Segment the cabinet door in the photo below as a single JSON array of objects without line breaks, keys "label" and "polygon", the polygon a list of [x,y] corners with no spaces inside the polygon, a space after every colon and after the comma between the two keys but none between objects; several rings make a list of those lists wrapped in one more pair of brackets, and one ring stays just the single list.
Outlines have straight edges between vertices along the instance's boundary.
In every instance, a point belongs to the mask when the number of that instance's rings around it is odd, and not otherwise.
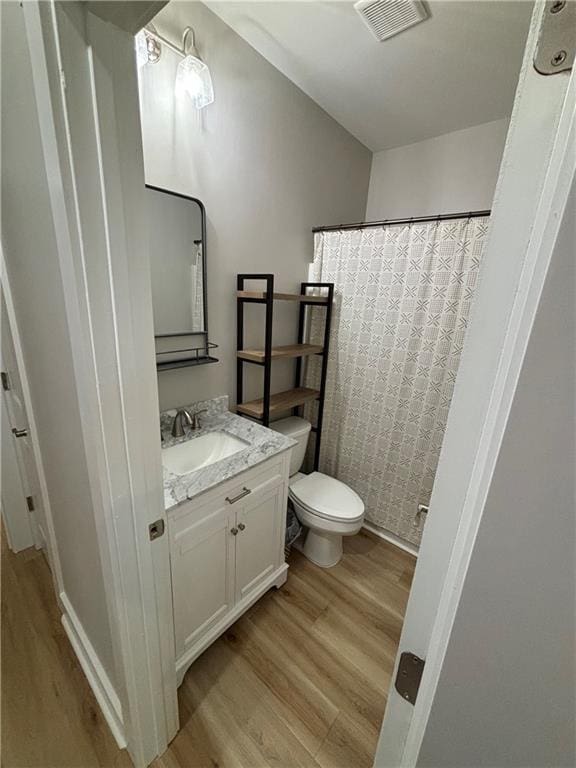
[{"label": "cabinet door", "polygon": [[284,562],[283,545],[285,522],[285,484],[280,482],[247,498],[237,513],[236,560],[236,600],[239,601],[246,597],[280,566]]},{"label": "cabinet door", "polygon": [[172,540],[172,583],[174,610],[176,658],[193,645],[232,609],[234,602],[234,574],[235,538],[231,531],[234,526],[235,511],[219,506],[211,511],[199,509],[181,520]]}]

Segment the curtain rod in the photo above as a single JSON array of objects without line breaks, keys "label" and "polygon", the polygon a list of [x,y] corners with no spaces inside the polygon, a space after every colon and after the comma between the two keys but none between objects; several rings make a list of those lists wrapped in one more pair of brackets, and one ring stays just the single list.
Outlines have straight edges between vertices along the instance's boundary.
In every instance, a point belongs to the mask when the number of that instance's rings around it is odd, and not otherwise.
[{"label": "curtain rod", "polygon": [[391,219],[384,220],[327,226],[321,226],[313,228],[312,233],[320,232],[370,228],[392,224],[405,224],[467,218],[483,217],[491,215],[491,210],[480,210],[467,212],[447,214],[440,214],[435,216],[431,216]]}]

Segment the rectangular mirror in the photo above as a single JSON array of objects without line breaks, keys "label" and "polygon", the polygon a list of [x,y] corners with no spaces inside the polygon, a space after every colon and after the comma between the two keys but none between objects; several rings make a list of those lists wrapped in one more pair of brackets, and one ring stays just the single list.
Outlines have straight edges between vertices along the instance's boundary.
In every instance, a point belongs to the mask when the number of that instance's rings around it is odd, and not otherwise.
[{"label": "rectangular mirror", "polygon": [[146,197],[151,274],[152,296],[157,362],[158,369],[178,367],[216,361],[207,354],[209,349],[207,321],[206,264],[206,231],[205,210],[201,201],[175,192],[146,184]]},{"label": "rectangular mirror", "polygon": [[201,333],[205,332],[205,278],[204,245],[205,236],[204,207],[198,200],[155,187],[146,185],[151,263],[152,293],[155,335],[165,336],[186,333]]}]

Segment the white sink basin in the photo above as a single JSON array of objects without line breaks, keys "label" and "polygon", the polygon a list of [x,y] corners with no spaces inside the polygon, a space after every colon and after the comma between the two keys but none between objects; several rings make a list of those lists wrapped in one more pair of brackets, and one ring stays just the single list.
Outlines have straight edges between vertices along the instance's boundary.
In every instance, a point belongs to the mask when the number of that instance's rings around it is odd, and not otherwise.
[{"label": "white sink basin", "polygon": [[179,475],[184,475],[214,463],[230,456],[248,447],[248,443],[225,432],[211,432],[204,435],[162,450],[162,459],[164,467],[170,472]]}]

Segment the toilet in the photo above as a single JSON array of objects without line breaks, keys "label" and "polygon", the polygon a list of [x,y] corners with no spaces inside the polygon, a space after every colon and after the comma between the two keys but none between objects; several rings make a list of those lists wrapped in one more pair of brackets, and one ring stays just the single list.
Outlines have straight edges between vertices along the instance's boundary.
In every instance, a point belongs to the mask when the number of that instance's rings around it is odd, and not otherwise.
[{"label": "toilet", "polygon": [[334,478],[316,471],[306,475],[299,471],[304,459],[312,425],[306,420],[298,417],[290,417],[277,421],[270,425],[275,430],[297,441],[297,445],[292,450],[290,467],[289,496],[300,523],[308,529],[302,549],[303,554],[316,565],[326,568],[334,566],[340,561],[343,552],[342,537],[357,534],[362,526],[364,515],[364,505],[361,499],[349,486]]}]

